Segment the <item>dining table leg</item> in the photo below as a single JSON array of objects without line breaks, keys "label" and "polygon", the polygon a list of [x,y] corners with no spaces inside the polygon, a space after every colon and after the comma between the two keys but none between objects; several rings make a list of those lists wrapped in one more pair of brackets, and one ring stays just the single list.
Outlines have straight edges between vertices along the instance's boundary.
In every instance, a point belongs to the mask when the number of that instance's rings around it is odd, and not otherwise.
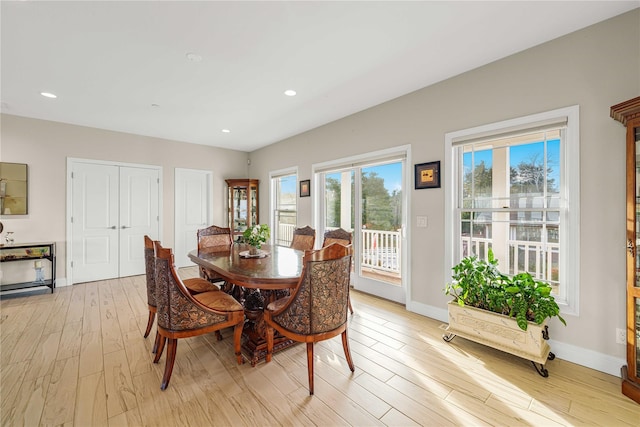
[{"label": "dining table leg", "polygon": [[[263,290],[253,290],[245,289],[245,296],[244,300],[245,314],[246,319],[243,331],[243,340],[241,349],[245,357],[248,359],[252,366],[256,366],[259,361],[266,359],[267,352],[266,327],[264,320],[264,308],[268,303],[273,301],[281,295],[288,296],[288,290],[281,291]],[[274,346],[273,351],[276,352],[287,348],[298,342],[289,339],[276,332],[274,338]]]}]

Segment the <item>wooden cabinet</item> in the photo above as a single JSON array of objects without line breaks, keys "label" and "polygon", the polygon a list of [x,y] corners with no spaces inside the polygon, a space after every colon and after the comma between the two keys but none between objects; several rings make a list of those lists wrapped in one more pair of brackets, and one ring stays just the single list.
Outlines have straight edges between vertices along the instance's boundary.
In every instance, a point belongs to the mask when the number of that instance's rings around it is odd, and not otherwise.
[{"label": "wooden cabinet", "polygon": [[226,182],[228,186],[228,214],[229,226],[232,232],[234,240],[237,240],[244,230],[259,223],[258,196],[258,190],[259,180],[253,179],[228,179]]},{"label": "wooden cabinet", "polygon": [[627,264],[626,303],[626,313],[627,325],[626,330],[627,352],[627,366],[622,367],[622,393],[640,404],[640,254],[638,248],[640,244],[640,97],[638,97],[611,107],[611,117],[625,125],[627,129],[626,136],[626,184]]}]

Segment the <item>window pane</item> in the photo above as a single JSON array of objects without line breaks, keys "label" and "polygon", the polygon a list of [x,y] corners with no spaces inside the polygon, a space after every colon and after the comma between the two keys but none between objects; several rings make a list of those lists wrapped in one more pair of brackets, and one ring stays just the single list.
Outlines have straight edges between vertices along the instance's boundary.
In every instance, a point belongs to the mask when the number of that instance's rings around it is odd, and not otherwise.
[{"label": "window pane", "polygon": [[277,209],[282,210],[296,211],[296,185],[297,179],[296,175],[288,175],[281,177],[277,178],[278,186]]},{"label": "window pane", "polygon": [[362,200],[362,220],[363,228],[384,231],[396,231],[400,229],[402,220],[402,197],[401,193],[402,173],[402,162],[393,163],[361,168]]},{"label": "window pane", "polygon": [[510,148],[510,175],[511,194],[523,197],[534,197],[542,195],[544,191],[546,176],[544,165],[544,151],[545,147],[543,142],[539,142],[515,146]]},{"label": "window pane", "polygon": [[[325,230],[333,229],[341,227],[347,230],[354,230],[354,171],[346,172],[325,173]],[[343,197],[349,198],[344,203],[346,211],[343,210]]]},{"label": "window pane", "polygon": [[296,195],[297,177],[296,173],[291,175],[281,176],[273,179],[275,184],[275,203],[274,222],[275,226],[272,232],[275,244],[285,246],[289,246],[296,226],[297,214],[297,199]]},{"label": "window pane", "polygon": [[465,152],[463,156],[463,171],[464,175],[463,186],[463,203],[468,200],[472,200],[473,207],[488,207],[487,203],[490,203],[490,199],[492,195],[492,173],[493,151],[489,149],[474,150],[472,147],[472,151]]},{"label": "window pane", "polygon": [[557,207],[559,206],[558,202],[561,183],[560,180],[560,137],[555,138],[547,141],[547,194],[550,199],[555,199],[557,204],[548,206],[552,207]]},{"label": "window pane", "polygon": [[325,174],[325,205],[326,209],[325,214],[325,227],[329,229],[332,228],[338,228],[340,225],[341,190],[340,180],[340,173]]}]

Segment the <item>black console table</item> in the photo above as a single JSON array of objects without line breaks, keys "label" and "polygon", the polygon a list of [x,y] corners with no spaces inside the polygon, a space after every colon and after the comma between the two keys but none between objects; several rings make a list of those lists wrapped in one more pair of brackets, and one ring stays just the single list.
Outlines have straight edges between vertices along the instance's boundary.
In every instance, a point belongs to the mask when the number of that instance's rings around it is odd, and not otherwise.
[{"label": "black console table", "polygon": [[[48,260],[50,265],[50,279],[45,279],[41,281],[37,281],[8,284],[4,282],[4,276],[0,285],[0,297],[16,294],[29,293],[43,290],[50,288],[52,294],[55,287],[56,277],[56,267],[55,242],[37,242],[35,243],[26,243],[0,244],[0,263],[24,261],[32,261],[30,268],[34,269],[37,262],[42,262],[42,260]],[[42,264],[40,268],[46,268]]]}]

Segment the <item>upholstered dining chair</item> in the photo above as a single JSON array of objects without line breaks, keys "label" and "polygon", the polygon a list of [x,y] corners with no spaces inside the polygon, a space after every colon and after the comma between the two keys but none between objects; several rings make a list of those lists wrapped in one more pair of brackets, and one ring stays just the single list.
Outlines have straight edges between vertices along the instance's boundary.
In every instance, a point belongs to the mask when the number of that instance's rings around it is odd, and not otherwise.
[{"label": "upholstered dining chair", "polygon": [[[197,230],[198,252],[206,251],[213,252],[228,251],[233,243],[231,232],[230,228],[219,227],[215,225],[213,225],[206,228]],[[200,277],[204,278],[212,283],[220,283],[225,280],[213,271],[200,266]]]},{"label": "upholstered dining chair", "polygon": [[316,251],[306,251],[303,261],[303,269],[301,278],[289,297],[282,298],[270,303],[264,311],[267,345],[266,362],[271,362],[274,344],[274,330],[293,340],[306,343],[309,387],[310,396],[314,394],[314,343],[334,337],[341,334],[344,353],[351,372],[355,369],[350,352],[347,333],[347,325],[350,275],[351,265],[351,247],[335,243]]},{"label": "upholstered dining chair", "polygon": [[[147,326],[143,338],[147,338],[155,321],[157,308],[156,299],[155,259],[154,250],[154,242],[149,236],[144,235],[144,255],[147,293],[147,297],[149,314]],[[208,286],[210,291],[218,290],[218,288],[209,284],[206,280],[199,278],[191,278],[183,281],[186,287],[194,289],[206,289]],[[156,354],[158,341],[156,338],[152,352]]]},{"label": "upholstered dining chair", "polygon": [[[324,233],[324,237],[322,247],[325,247],[333,243],[338,243],[346,246],[352,244],[352,233],[340,228],[333,230],[329,230]],[[350,297],[348,304],[350,313],[353,314],[354,312],[351,302]]]},{"label": "upholstered dining chair", "polygon": [[238,364],[243,364],[243,359],[241,353],[241,337],[244,320],[244,308],[232,297],[224,292],[213,291],[196,294],[191,294],[182,281],[175,270],[174,259],[171,249],[162,247],[158,241],[154,242],[156,277],[157,327],[160,340],[154,363],[158,362],[166,342],[168,341],[165,369],[161,384],[161,389],[165,390],[169,384],[175,360],[178,339],[201,335],[229,327],[234,326],[234,350]]},{"label": "upholstered dining chair", "polygon": [[301,228],[296,228],[293,232],[293,237],[290,246],[291,248],[303,251],[309,250],[313,249],[315,242],[316,233],[314,229],[309,226],[306,226]]}]

